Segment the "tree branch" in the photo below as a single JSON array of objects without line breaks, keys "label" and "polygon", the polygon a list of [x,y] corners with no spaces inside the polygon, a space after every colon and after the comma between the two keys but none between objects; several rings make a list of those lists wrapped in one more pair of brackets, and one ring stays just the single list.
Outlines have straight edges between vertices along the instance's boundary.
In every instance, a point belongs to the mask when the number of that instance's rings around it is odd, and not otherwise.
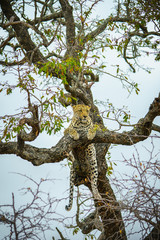
[{"label": "tree branch", "polygon": [[10,22],[5,24],[4,27],[5,28],[9,26],[19,25],[19,24],[23,25],[27,28],[30,28],[34,31],[39,35],[40,35],[43,41],[44,46],[48,46],[49,44],[44,34],[36,27],[30,24],[23,21],[13,21],[15,22]]},{"label": "tree branch", "polygon": [[66,39],[68,51],[71,49],[75,42],[75,25],[73,15],[72,13],[73,9],[71,5],[69,4],[68,0],[59,0],[60,3],[64,14],[64,16],[66,23]]},{"label": "tree branch", "polygon": [[60,230],[56,227],[56,229],[59,234],[61,238],[61,240],[65,240],[67,239],[63,237],[63,235]]},{"label": "tree branch", "polygon": [[27,20],[31,25],[35,25],[36,24],[40,22],[38,21],[43,22],[44,22],[52,20],[56,20],[56,19],[64,17],[63,12],[64,11],[61,11],[57,12],[44,16],[40,18],[35,18],[37,19],[31,20],[27,19]]},{"label": "tree branch", "polygon": [[157,240],[155,239],[160,239],[160,230],[159,232],[160,226],[160,220],[157,224],[157,226],[155,226],[152,230],[144,239],[145,240],[150,240],[154,239]]},{"label": "tree branch", "polygon": [[9,33],[9,36],[7,37],[8,38],[1,42],[3,43],[0,44],[0,48],[4,48],[13,37],[15,37],[15,34],[13,32]]},{"label": "tree branch", "polygon": [[[76,141],[72,139],[68,136],[62,137],[60,141],[53,147],[51,149],[39,148],[31,146],[32,145],[24,144],[23,150],[19,151],[17,148],[17,143],[13,142],[6,143],[0,142],[0,154],[15,154],[29,161],[33,164],[38,166],[44,163],[50,163],[62,161],[72,149],[79,147],[82,145],[92,143],[87,139],[86,132],[82,132],[80,139]],[[117,133],[109,130],[103,131],[97,131],[96,136],[92,141],[98,143],[108,143],[126,145],[132,145],[139,142],[144,140],[150,135],[152,128],[152,123],[155,117],[160,115],[160,94],[159,97],[154,100],[150,107],[148,112],[145,117],[139,120],[136,126],[133,130],[127,132]]]},{"label": "tree branch", "polygon": [[6,66],[10,66],[23,65],[27,60],[27,59],[25,56],[22,60],[18,61],[8,62],[4,61],[0,61],[0,65]]},{"label": "tree branch", "polygon": [[[44,56],[42,54],[33,41],[32,41],[30,36],[28,32],[28,28],[21,23],[17,24],[12,26],[15,31],[17,36],[17,40],[18,40],[22,48],[26,50],[27,54],[26,54],[29,61],[31,60],[31,56],[32,57],[32,61],[30,62],[36,63],[40,61],[40,62],[44,62],[45,60]],[[19,17],[16,15],[12,8],[9,0],[1,0],[1,2],[0,2],[2,10],[9,22],[12,17],[13,21],[13,22],[18,21],[20,21]],[[33,57],[32,55],[33,53]]]},{"label": "tree branch", "polygon": [[14,222],[7,218],[6,217],[5,215],[1,214],[0,215],[0,222],[6,224],[14,224]]},{"label": "tree branch", "polygon": [[100,222],[98,214],[97,210],[96,210],[88,215],[88,216],[83,219],[83,221],[81,221],[79,220],[80,212],[80,205],[78,200],[79,198],[79,190],[78,188],[77,199],[77,207],[76,220],[77,226],[81,229],[83,234],[87,234],[91,232],[92,230],[97,229],[100,231],[103,231],[103,225],[101,221]]},{"label": "tree branch", "polygon": [[132,68],[134,74],[136,72],[135,69],[132,64],[128,61],[127,56],[127,48],[129,43],[131,39],[130,35],[127,40],[126,38],[126,41],[123,52],[123,56],[127,64]]},{"label": "tree branch", "polygon": [[128,22],[130,19],[126,17],[119,17],[115,16],[117,17],[110,17],[104,20],[105,21],[101,24],[94,30],[87,34],[84,38],[84,42],[86,42],[89,40],[87,39],[92,39],[96,37],[105,30],[108,24],[114,22]]},{"label": "tree branch", "polygon": [[35,112],[31,112],[35,114],[33,114],[32,118],[26,118],[20,119],[19,124],[19,126],[22,126],[26,124],[32,127],[32,129],[30,133],[26,133],[23,129],[18,135],[18,139],[19,138],[24,141],[32,141],[36,139],[39,134],[40,130],[39,126],[38,111],[38,107],[35,105],[33,108],[33,110]]},{"label": "tree branch", "polygon": [[152,124],[152,130],[159,132],[160,132],[160,126],[156,125],[157,124]]},{"label": "tree branch", "polygon": [[132,145],[140,141],[142,141],[146,139],[150,134],[152,129],[152,123],[155,118],[155,117],[160,116],[160,95],[159,93],[159,97],[154,99],[153,103],[150,106],[149,110],[145,116],[144,118],[140,119],[133,130],[127,132],[117,133],[110,131],[105,131],[102,135],[100,131],[97,131],[96,137],[95,139],[99,141],[104,142],[119,144],[126,145]]},{"label": "tree branch", "polygon": [[67,155],[66,153],[71,150],[71,148],[69,138],[67,139],[62,138],[55,147],[53,147],[50,149],[43,148],[39,148],[26,144],[24,144],[22,152],[17,149],[17,143],[15,142],[10,142],[6,143],[0,142],[0,154],[14,154],[21,157],[23,159],[27,160],[33,164],[33,165],[37,166],[41,165],[45,163],[49,163],[58,162],[62,161]]}]

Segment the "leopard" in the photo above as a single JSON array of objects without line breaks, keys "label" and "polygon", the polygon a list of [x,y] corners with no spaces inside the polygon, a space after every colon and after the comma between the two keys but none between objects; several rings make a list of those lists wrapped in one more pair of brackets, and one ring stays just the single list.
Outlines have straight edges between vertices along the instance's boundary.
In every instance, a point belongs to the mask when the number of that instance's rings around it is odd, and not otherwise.
[{"label": "leopard", "polygon": [[[72,106],[73,110],[73,117],[69,126],[66,130],[65,128],[64,135],[70,134],[69,135],[72,139],[77,140],[81,137],[80,136],[79,132],[83,130],[87,131],[87,136],[88,140],[92,140],[95,137],[96,133],[96,127],[95,127],[91,118],[89,114],[90,112],[90,106],[82,104],[80,104]],[[96,155],[96,149],[94,143],[93,143],[86,145],[85,151],[85,155],[84,155],[89,164],[90,168],[90,172],[89,172],[91,184],[91,187],[94,199],[101,200],[101,196],[98,191],[97,187],[98,173],[98,169]],[[68,154],[68,159],[72,162],[70,170],[70,187],[69,200],[69,204],[65,206],[66,211],[70,211],[72,207],[73,203],[74,182],[75,177],[75,173],[73,165],[74,165],[75,158],[72,151]]]}]

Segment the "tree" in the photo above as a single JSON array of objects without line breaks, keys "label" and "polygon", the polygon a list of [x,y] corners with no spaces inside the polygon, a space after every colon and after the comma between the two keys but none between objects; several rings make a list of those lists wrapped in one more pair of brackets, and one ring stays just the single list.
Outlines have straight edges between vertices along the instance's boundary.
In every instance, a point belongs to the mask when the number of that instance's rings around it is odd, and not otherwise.
[{"label": "tree", "polygon": [[[83,146],[92,142],[87,139],[86,134],[82,134],[81,138],[75,141],[68,136],[62,137],[57,144],[50,149],[39,148],[27,143],[35,140],[41,132],[45,131],[49,134],[55,134],[60,131],[63,125],[69,118],[66,107],[80,103],[91,106],[91,115],[93,122],[100,126],[93,141],[96,147],[99,174],[98,183],[98,189],[104,201],[94,201],[96,210],[83,221],[78,224],[83,233],[88,233],[97,228],[102,232],[98,239],[127,239],[124,224],[121,213],[122,207],[117,200],[111,185],[106,175],[110,173],[110,168],[106,162],[106,156],[111,144],[133,145],[148,138],[152,130],[160,132],[160,126],[153,124],[154,119],[160,115],[160,95],[154,99],[144,117],[137,122],[130,131],[109,131],[104,123],[104,118],[109,117],[110,111],[114,114],[120,128],[127,125],[130,115],[123,108],[117,113],[112,104],[108,104],[109,110],[104,112],[103,117],[93,98],[92,89],[93,84],[99,81],[102,73],[112,74],[107,72],[107,67],[104,62],[105,54],[112,49],[118,51],[118,57],[122,57],[128,65],[131,71],[135,72],[138,65],[138,57],[144,54],[149,55],[153,53],[157,62],[159,58],[159,14],[160,6],[158,1],[116,1],[116,12],[104,19],[97,18],[91,19],[94,9],[100,1],[62,0],[56,1],[52,0],[38,1],[19,1],[1,0],[1,29],[3,33],[1,39],[1,53],[2,59],[0,63],[2,67],[2,73],[6,76],[11,70],[17,77],[16,82],[12,83],[5,80],[1,84],[1,92],[5,90],[8,96],[18,89],[27,96],[27,103],[22,110],[13,115],[6,115],[1,118],[4,127],[0,144],[0,154],[14,154],[30,162],[36,166],[46,163],[53,163],[62,161],[72,149],[80,154],[83,150]],[[120,80],[129,92],[134,90],[138,95],[139,89],[137,83],[131,81],[122,71],[119,65],[115,65],[115,72],[113,76]],[[76,187],[83,184],[91,190],[90,182],[86,180],[85,168],[79,167],[76,171],[77,179],[75,183]],[[159,217],[154,220],[154,228],[159,229]],[[94,222],[100,216],[99,224],[100,228]],[[81,167],[80,158],[77,163]]]}]

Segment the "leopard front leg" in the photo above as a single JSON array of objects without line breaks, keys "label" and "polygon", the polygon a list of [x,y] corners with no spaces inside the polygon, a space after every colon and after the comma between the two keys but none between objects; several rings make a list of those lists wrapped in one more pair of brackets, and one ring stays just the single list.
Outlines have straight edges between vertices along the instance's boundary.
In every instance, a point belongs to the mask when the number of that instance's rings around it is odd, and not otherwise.
[{"label": "leopard front leg", "polygon": [[72,207],[73,201],[73,194],[74,188],[75,172],[73,166],[73,164],[75,160],[74,156],[73,156],[72,152],[70,152],[68,158],[68,160],[72,161],[72,164],[70,170],[70,189],[69,200],[69,204],[65,206],[65,209],[68,211],[70,211]]},{"label": "leopard front leg", "polygon": [[102,198],[99,193],[97,187],[98,171],[96,156],[96,150],[94,145],[93,143],[89,145],[88,146],[86,149],[86,157],[88,160],[90,164],[90,170],[91,186],[93,194],[93,196],[96,200],[97,199],[101,200]]},{"label": "leopard front leg", "polygon": [[91,126],[88,130],[87,137],[90,141],[91,140],[95,137],[96,133],[97,130],[101,130],[100,126],[96,124],[93,125],[92,123]]},{"label": "leopard front leg", "polygon": [[78,140],[79,139],[79,135],[77,131],[71,126],[69,127],[66,129],[65,128],[64,135],[70,134],[68,135],[75,140]]}]

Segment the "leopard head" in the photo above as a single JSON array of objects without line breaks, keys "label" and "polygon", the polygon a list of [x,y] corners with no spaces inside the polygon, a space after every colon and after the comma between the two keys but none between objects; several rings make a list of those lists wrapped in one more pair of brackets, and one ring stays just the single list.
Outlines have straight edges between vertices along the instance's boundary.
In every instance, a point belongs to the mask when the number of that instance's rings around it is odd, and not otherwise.
[{"label": "leopard head", "polygon": [[78,104],[80,105],[74,105],[73,108],[74,116],[74,120],[77,120],[79,123],[84,124],[88,124],[91,120],[89,115],[90,109],[90,107],[86,105],[82,104]]}]

